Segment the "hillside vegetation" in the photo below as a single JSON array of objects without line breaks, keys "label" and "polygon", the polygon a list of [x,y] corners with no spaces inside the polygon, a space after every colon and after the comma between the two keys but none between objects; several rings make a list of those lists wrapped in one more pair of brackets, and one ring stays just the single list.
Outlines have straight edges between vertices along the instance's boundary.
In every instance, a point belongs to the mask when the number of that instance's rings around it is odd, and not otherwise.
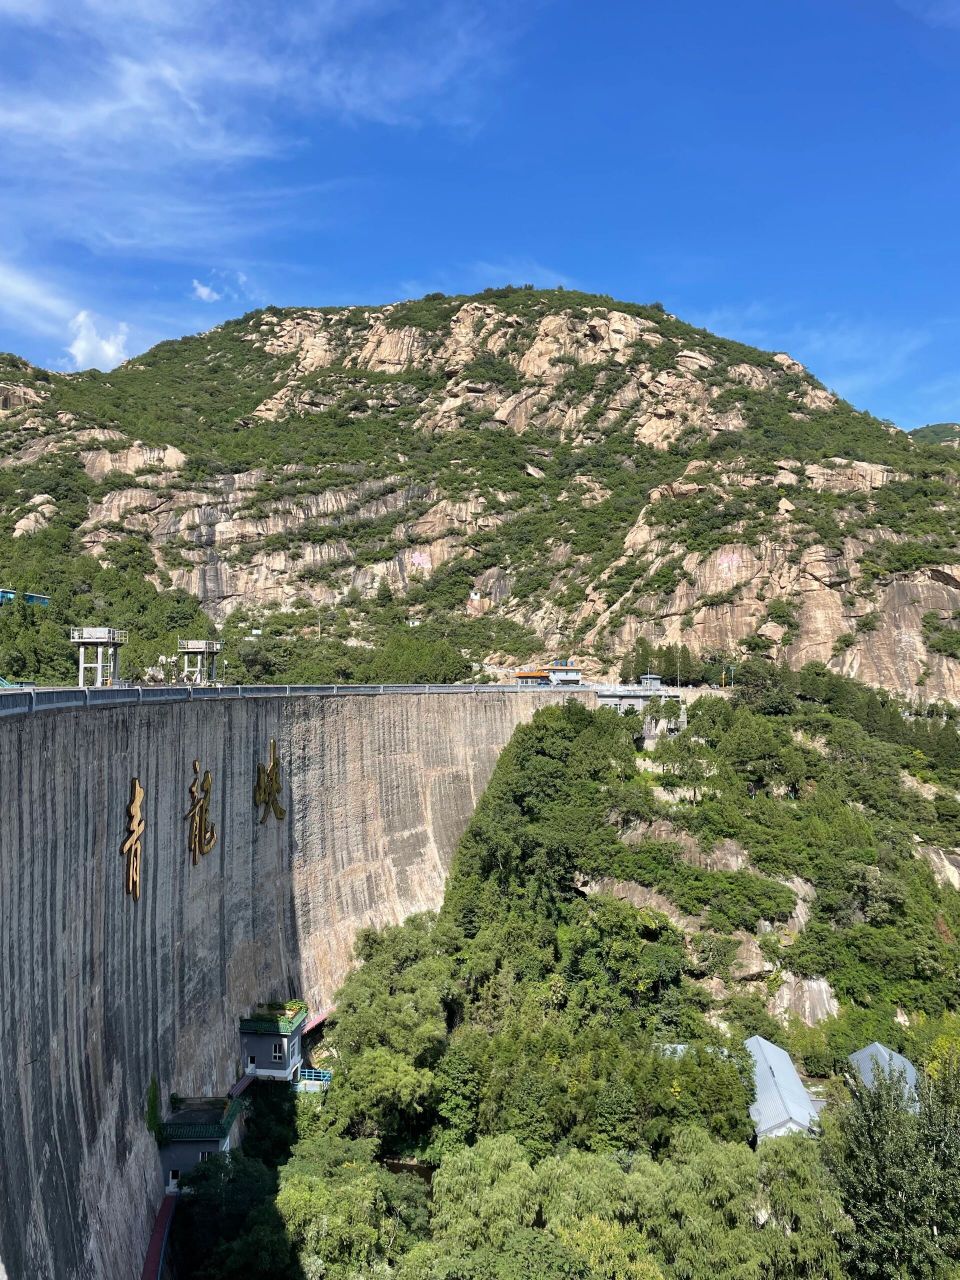
[{"label": "hillside vegetation", "polygon": [[[267,1276],[280,1280],[396,1275],[403,1280],[504,1280],[563,1277],[604,1280],[859,1280],[874,1276],[946,1279],[960,1261],[960,1028],[956,946],[960,893],[936,881],[926,850],[956,829],[960,742],[954,730],[903,721],[888,703],[818,668],[774,675],[760,663],[736,703],[701,698],[685,733],[638,759],[634,720],[574,704],[544,709],[515,733],[459,847],[441,911],[359,938],[359,967],[342,988],[323,1045],[335,1079],[325,1106],[300,1102],[289,1149],[264,1148],[259,1121],[245,1157],[212,1162],[192,1176],[179,1227],[187,1277]],[[822,1140],[798,1136],[748,1146],[753,1082],[743,1037],[758,1032],[786,1046],[828,1099]],[[877,1037],[927,1068],[915,1112],[905,1108],[896,1086],[871,1093],[843,1081],[846,1055]],[[834,1014],[809,1025],[776,999],[793,972],[828,980],[839,997]],[[769,966],[760,975],[737,970],[738,951],[757,936]],[[710,869],[710,854],[735,840],[744,854],[738,872]],[[667,912],[626,900],[649,886],[662,894]],[[790,923],[802,877],[810,914]],[[433,1172],[431,1189],[403,1168],[415,1162]],[[670,904],[705,917],[677,919]]]},{"label": "hillside vegetation", "polygon": [[[127,675],[142,675],[178,635],[223,627],[230,679],[328,681],[501,672],[528,658],[575,652],[594,676],[615,674],[640,641],[720,662],[759,651],[797,667],[810,660],[910,697],[959,699],[958,454],[884,424],[838,399],[789,356],[756,350],[689,326],[662,309],[573,292],[504,288],[470,298],[435,296],[382,308],[260,310],[198,336],[162,344],[111,373],[49,374],[8,356],[0,362],[0,585],[49,593],[54,601],[47,618],[0,616],[0,672],[9,679],[64,680],[72,668],[62,629],[71,622],[126,624],[138,635],[123,659]],[[148,573],[149,589],[125,589],[130,566]]]},{"label": "hillside vegetation", "polygon": [[956,448],[960,441],[960,423],[937,423],[927,425],[912,432],[912,438],[925,444],[933,444],[950,445]]}]

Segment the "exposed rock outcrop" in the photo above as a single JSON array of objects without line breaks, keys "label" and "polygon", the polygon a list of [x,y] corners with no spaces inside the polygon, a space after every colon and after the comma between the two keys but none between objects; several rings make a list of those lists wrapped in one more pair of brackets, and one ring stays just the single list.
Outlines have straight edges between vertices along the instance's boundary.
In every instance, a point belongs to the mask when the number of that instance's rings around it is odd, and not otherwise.
[{"label": "exposed rock outcrop", "polygon": [[85,470],[92,480],[101,480],[113,471],[132,475],[150,468],[177,470],[186,463],[186,455],[174,446],[155,447],[143,445],[138,442],[126,449],[114,451],[103,449],[84,453],[80,455]]},{"label": "exposed rock outcrop", "polygon": [[702,917],[683,914],[667,896],[653,888],[611,877],[599,877],[593,879],[581,878],[578,882],[579,890],[588,895],[599,895],[611,897],[627,902],[641,910],[651,910],[663,915],[686,934],[696,934],[703,928]]},{"label": "exposed rock outcrop", "polygon": [[21,384],[6,382],[0,382],[0,414],[10,413],[42,403],[44,397],[36,388]]},{"label": "exposed rock outcrop", "polygon": [[936,846],[920,844],[917,849],[917,854],[929,865],[938,884],[944,887],[950,887],[956,890],[960,890],[960,849],[946,849]]},{"label": "exposed rock outcrop", "polygon": [[345,363],[377,371],[392,373],[400,372],[417,363],[424,357],[428,348],[428,338],[422,330],[410,326],[399,328],[388,327],[383,321],[377,320],[370,330],[365,343],[357,355],[348,357]]},{"label": "exposed rock outcrop", "polygon": [[778,989],[767,1003],[770,1013],[786,1022],[791,1015],[810,1026],[815,1026],[820,1022],[839,1014],[839,1004],[828,982],[823,978],[800,978],[789,972],[784,972]]},{"label": "exposed rock outcrop", "polygon": [[14,526],[12,535],[14,539],[20,538],[38,532],[47,527],[57,511],[57,505],[49,494],[38,494],[30,501],[27,513],[18,519]]},{"label": "exposed rock outcrop", "polygon": [[804,469],[804,475],[816,491],[827,491],[840,494],[867,492],[878,489],[894,481],[908,478],[902,473],[898,473],[891,467],[879,464],[833,458],[828,467],[809,463]]},{"label": "exposed rock outcrop", "polygon": [[730,969],[731,977],[738,981],[756,981],[764,978],[774,971],[774,966],[764,955],[756,939],[750,934],[738,934],[739,945]]},{"label": "exposed rock outcrop", "polygon": [[566,313],[546,316],[540,321],[535,336],[519,362],[519,371],[525,377],[554,386],[563,378],[565,360],[588,364],[611,360],[625,364],[630,345],[640,339],[645,331],[656,328],[652,322],[616,311],[605,314],[595,314],[584,322]]}]

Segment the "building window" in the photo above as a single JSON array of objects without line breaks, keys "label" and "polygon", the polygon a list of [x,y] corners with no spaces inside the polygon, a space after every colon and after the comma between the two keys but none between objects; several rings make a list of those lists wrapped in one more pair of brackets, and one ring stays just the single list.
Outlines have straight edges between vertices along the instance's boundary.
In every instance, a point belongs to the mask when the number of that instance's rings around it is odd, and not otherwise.
[{"label": "building window", "polygon": [[252,1054],[248,1056],[248,1066],[256,1066],[256,1056]]},{"label": "building window", "polygon": [[275,1063],[282,1063],[284,1059],[284,1047],[283,1042],[274,1042],[272,1050],[272,1058]]},{"label": "building window", "polygon": [[199,1158],[201,1163],[209,1161],[212,1157],[214,1153],[207,1151],[202,1151]]},{"label": "building window", "polygon": [[179,1169],[171,1169],[169,1177],[171,1183],[178,1183],[180,1175]]}]

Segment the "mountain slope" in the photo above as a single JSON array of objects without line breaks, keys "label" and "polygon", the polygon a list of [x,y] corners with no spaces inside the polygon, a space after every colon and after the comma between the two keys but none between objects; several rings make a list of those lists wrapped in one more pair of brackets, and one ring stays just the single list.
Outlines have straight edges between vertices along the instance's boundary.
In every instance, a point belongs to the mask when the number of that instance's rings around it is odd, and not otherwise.
[{"label": "mountain slope", "polygon": [[914,440],[927,444],[940,444],[955,448],[960,447],[960,423],[943,423],[929,424],[911,433]]},{"label": "mountain slope", "polygon": [[[233,671],[254,678],[350,678],[364,672],[405,623],[423,623],[417,643],[448,643],[462,664],[486,662],[493,672],[540,653],[578,652],[592,673],[614,673],[646,642],[720,659],[761,651],[799,666],[811,659],[901,693],[960,699],[955,617],[960,605],[960,569],[954,568],[960,459],[850,408],[786,355],[761,352],[690,327],[660,309],[569,292],[504,289],[469,298],[429,297],[388,307],[257,311],[200,336],[163,344],[110,374],[50,375],[8,357],[0,373],[0,584],[53,590],[60,618],[100,621],[89,561],[76,591],[77,555],[150,564],[157,587],[179,589],[185,626],[203,627],[191,598],[224,628]],[[132,620],[144,642],[141,667],[173,630],[148,618],[152,605]],[[260,640],[240,639],[254,614]],[[123,614],[123,592],[103,600]]]}]

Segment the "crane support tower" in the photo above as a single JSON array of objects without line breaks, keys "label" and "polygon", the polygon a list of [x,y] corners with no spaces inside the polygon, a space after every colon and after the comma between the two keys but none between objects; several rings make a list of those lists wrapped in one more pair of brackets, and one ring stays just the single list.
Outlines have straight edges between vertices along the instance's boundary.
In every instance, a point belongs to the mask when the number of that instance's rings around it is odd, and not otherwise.
[{"label": "crane support tower", "polygon": [[220,641],[210,640],[188,640],[178,640],[179,653],[182,658],[182,678],[184,682],[196,685],[210,685],[216,683],[216,669],[217,657],[222,647]]},{"label": "crane support tower", "polygon": [[[79,647],[78,687],[94,687],[96,688],[114,686],[119,682],[119,654],[121,646],[128,641],[128,630],[108,627],[72,627],[71,632],[71,642]],[[87,659],[87,650],[96,648],[96,658]],[[92,674],[92,680],[87,679],[88,672]]]}]

